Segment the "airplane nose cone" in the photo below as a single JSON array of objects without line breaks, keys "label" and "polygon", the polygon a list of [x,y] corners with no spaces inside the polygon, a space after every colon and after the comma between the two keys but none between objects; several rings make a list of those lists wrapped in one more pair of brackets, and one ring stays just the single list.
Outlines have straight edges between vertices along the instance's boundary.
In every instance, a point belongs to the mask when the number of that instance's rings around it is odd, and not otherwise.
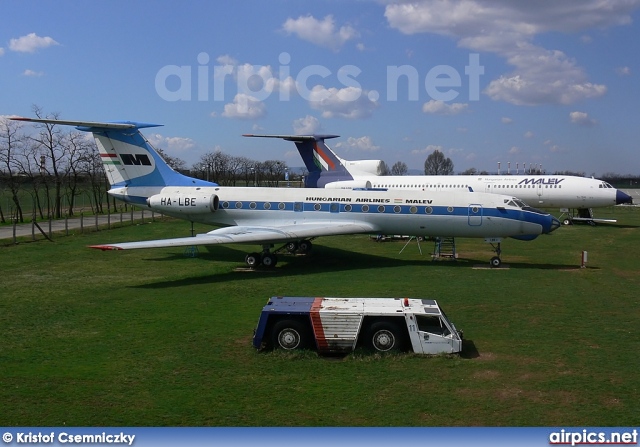
[{"label": "airplane nose cone", "polygon": [[559,228],[561,226],[561,222],[556,218],[552,216],[551,217],[551,224],[548,232],[547,233],[547,234],[552,232]]},{"label": "airplane nose cone", "polygon": [[633,200],[631,196],[617,189],[616,194],[616,203],[617,205],[622,204],[627,204],[625,203],[632,204]]}]

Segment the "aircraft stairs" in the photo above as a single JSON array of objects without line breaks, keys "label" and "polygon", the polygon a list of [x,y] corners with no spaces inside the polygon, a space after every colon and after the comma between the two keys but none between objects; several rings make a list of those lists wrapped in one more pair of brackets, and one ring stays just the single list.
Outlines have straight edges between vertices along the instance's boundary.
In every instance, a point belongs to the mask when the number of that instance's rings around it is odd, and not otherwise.
[{"label": "aircraft stairs", "polygon": [[455,242],[455,238],[451,237],[437,237],[435,239],[434,250],[432,256],[433,260],[444,258],[457,259],[457,256]]},{"label": "aircraft stairs", "polygon": [[588,219],[593,219],[594,217],[592,208],[584,208],[582,209],[578,209],[578,217]]}]

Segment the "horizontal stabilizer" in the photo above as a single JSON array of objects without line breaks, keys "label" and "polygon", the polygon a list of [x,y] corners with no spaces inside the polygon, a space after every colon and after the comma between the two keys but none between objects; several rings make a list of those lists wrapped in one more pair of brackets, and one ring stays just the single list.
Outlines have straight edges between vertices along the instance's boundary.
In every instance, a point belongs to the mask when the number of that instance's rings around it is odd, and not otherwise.
[{"label": "horizontal stabilizer", "polygon": [[136,129],[163,126],[159,124],[143,123],[129,121],[115,122],[104,122],[82,121],[61,120],[55,119],[25,118],[26,117],[15,117],[10,120],[41,123],[75,126],[81,130],[98,129]]},{"label": "horizontal stabilizer", "polygon": [[293,141],[318,140],[322,140],[334,138],[338,138],[340,135],[270,135],[248,134],[244,134],[241,136],[248,137],[271,138],[277,138],[282,139],[288,141]]}]

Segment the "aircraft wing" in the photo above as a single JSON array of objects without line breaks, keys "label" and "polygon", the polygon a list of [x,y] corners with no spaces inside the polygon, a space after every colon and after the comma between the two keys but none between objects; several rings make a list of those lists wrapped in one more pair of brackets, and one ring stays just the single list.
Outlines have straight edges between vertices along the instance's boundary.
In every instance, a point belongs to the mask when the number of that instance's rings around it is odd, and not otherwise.
[{"label": "aircraft wing", "polygon": [[104,250],[122,250],[148,248],[153,248],[241,243],[268,244],[325,236],[365,233],[376,233],[376,227],[370,224],[359,222],[326,222],[322,223],[315,223],[280,226],[235,226],[220,228],[207,233],[189,237],[121,243],[96,245],[89,247]]}]

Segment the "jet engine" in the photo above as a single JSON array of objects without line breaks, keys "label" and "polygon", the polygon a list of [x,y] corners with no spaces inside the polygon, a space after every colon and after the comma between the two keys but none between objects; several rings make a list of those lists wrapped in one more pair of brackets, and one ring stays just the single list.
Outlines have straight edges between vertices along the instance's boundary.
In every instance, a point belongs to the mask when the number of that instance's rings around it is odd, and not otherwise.
[{"label": "jet engine", "polygon": [[382,160],[360,160],[352,161],[342,160],[343,164],[347,170],[351,175],[359,176],[368,175],[375,175],[377,176],[382,174],[383,166]]},{"label": "jet engine", "polygon": [[173,213],[196,214],[212,213],[218,210],[219,206],[219,197],[215,194],[206,194],[200,193],[186,194],[182,193],[180,194],[157,194],[152,196],[147,199],[147,204],[149,208],[160,212]]}]

